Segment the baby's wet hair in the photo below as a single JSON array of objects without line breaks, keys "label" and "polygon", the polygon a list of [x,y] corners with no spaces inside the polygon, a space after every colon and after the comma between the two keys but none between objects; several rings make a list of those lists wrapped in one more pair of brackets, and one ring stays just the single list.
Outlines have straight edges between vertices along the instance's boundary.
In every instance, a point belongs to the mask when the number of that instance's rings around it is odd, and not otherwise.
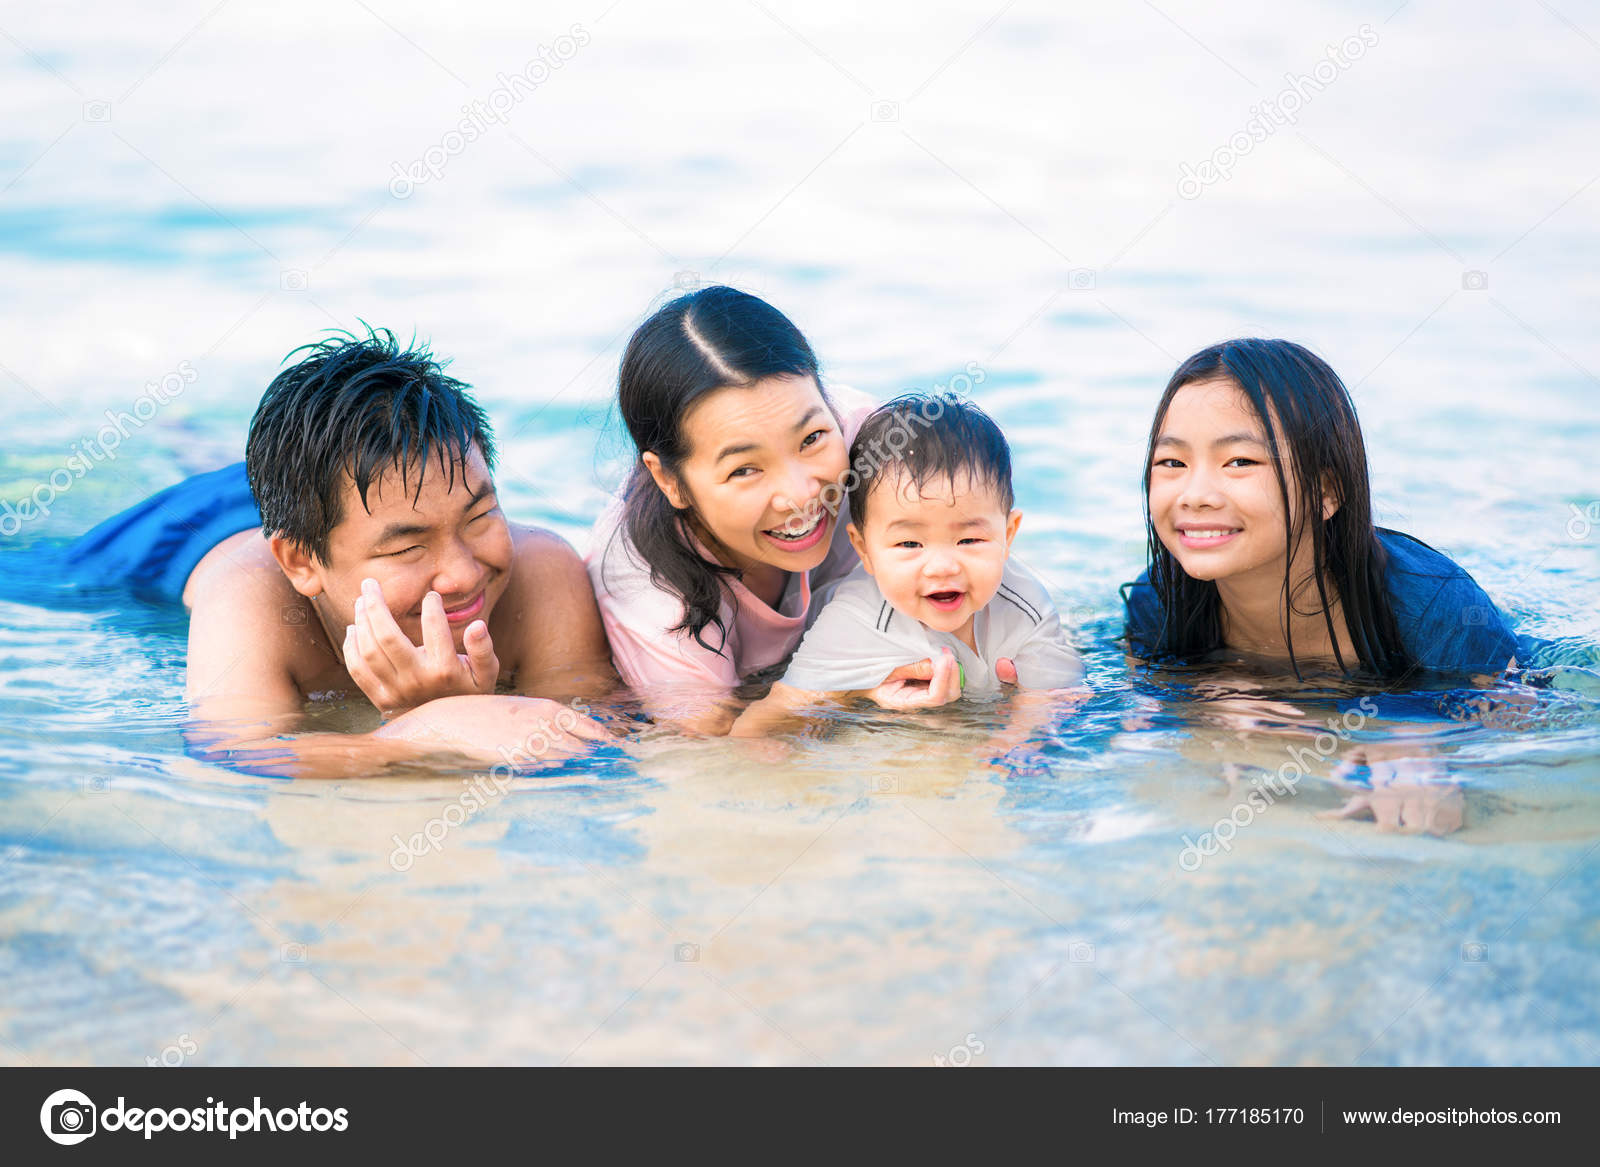
[{"label": "baby's wet hair", "polygon": [[859,530],[865,524],[871,492],[886,476],[920,491],[931,482],[965,482],[974,488],[989,487],[997,494],[1003,512],[1009,514],[1014,502],[1009,445],[996,423],[975,404],[951,394],[906,393],[882,405],[864,421],[850,450],[850,465],[845,481],[852,520]]}]

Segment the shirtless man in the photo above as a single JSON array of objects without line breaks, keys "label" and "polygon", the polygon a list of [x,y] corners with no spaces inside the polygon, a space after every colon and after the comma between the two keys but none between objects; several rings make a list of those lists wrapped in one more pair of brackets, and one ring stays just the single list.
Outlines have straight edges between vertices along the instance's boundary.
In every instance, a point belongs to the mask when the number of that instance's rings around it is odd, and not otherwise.
[{"label": "shirtless man", "polygon": [[[494,448],[487,416],[425,348],[401,349],[390,332],[380,331],[307,345],[305,357],[272,381],[252,421],[244,463],[178,485],[90,532],[74,551],[80,573],[125,568],[128,582],[177,589],[191,613],[187,661],[188,738],[203,756],[258,771],[310,777],[352,777],[442,752],[520,763],[536,755],[571,753],[608,736],[595,722],[559,702],[601,696],[617,683],[587,573],[578,555],[554,533],[509,523],[499,508],[493,480]],[[372,733],[300,733],[308,697],[360,690],[389,720]],[[515,753],[531,737],[541,747]]]}]

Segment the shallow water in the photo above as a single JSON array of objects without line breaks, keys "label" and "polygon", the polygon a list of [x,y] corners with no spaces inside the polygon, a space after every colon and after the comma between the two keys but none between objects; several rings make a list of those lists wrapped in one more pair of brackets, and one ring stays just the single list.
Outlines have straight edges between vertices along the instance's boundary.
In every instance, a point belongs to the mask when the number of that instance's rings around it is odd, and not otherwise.
[{"label": "shallow water", "polygon": [[[907,1062],[912,1063],[1590,1063],[1600,1060],[1600,760],[1600,481],[1593,472],[1595,336],[1594,46],[1543,10],[1322,5],[1055,10],[627,4],[542,10],[488,5],[461,17],[419,4],[255,9],[179,3],[155,15],[14,13],[0,89],[12,117],[0,139],[0,383],[9,423],[0,451],[0,499],[16,501],[165,374],[194,370],[181,393],[0,547],[0,1058],[15,1063]],[[977,705],[922,723],[853,714],[784,755],[657,732],[500,796],[398,872],[394,839],[424,830],[463,790],[461,773],[312,785],[240,776],[182,753],[182,617],[129,605],[47,606],[18,565],[151,489],[237,458],[253,404],[285,351],[355,317],[433,336],[497,421],[507,512],[582,541],[621,465],[607,398],[625,335],[675,281],[726,280],[768,296],[806,329],[834,379],[886,396],[979,366],[977,397],[1012,437],[1024,524],[1018,551],[1050,584],[1087,654],[1094,697],[1007,738],[1004,708]],[[1388,696],[1348,743],[1429,753],[1464,789],[1465,829],[1439,840],[1315,817],[1340,803],[1327,762],[1191,872],[1183,852],[1359,696],[1230,678],[1130,676],[1117,647],[1117,587],[1142,565],[1138,474],[1148,413],[1176,359],[1220,335],[1287,334],[1325,353],[1351,384],[1368,434],[1379,518],[1454,554],[1561,666],[1552,688],[1507,693],[1487,717],[1462,698]],[[1198,199],[1177,194],[1178,165],[1210,157],[1268,96],[1367,21],[1379,43]],[[508,71],[577,21],[591,40],[496,127],[403,201],[388,186]]]}]

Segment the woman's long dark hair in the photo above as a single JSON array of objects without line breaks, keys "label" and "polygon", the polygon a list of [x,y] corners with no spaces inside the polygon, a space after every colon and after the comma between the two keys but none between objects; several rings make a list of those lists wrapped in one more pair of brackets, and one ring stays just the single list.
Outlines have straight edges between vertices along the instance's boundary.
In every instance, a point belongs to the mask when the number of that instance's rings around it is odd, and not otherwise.
[{"label": "woman's long dark hair", "polygon": [[[1159,539],[1148,505],[1155,446],[1172,399],[1183,386],[1209,380],[1229,379],[1245,394],[1266,433],[1286,518],[1286,565],[1284,584],[1284,629],[1292,667],[1299,676],[1289,621],[1294,550],[1302,535],[1311,539],[1316,594],[1341,670],[1352,671],[1338,646],[1327,584],[1332,583],[1360,664],[1380,676],[1401,676],[1414,666],[1402,643],[1385,584],[1386,555],[1373,526],[1366,451],[1354,405],[1340,377],[1321,359],[1302,346],[1285,340],[1239,339],[1216,344],[1190,357],[1172,374],[1152,422],[1144,474],[1145,510],[1150,561],[1149,578],[1160,600],[1165,621],[1161,636],[1161,655],[1195,658],[1223,647],[1220,596],[1215,582],[1190,577]],[[1340,504],[1332,518],[1322,519],[1325,485]],[[1285,474],[1285,457],[1293,462],[1294,482]],[[1291,511],[1289,492],[1293,490],[1298,506]],[[1292,530],[1287,517],[1291,512],[1299,516]]]},{"label": "woman's long dark hair", "polygon": [[[654,452],[666,473],[676,477],[689,449],[681,426],[692,406],[707,394],[726,387],[747,387],[768,376],[804,375],[820,382],[818,361],[805,337],[786,316],[759,298],[725,286],[710,286],[665,304],[633,333],[621,362],[618,397],[620,413],[639,455],[623,491],[623,529],[635,552],[649,568],[651,582],[683,599],[684,620],[666,633],[688,632],[701,646],[720,654],[729,634],[719,614],[728,579],[740,577],[740,570],[713,562],[697,552],[691,542],[690,511],[674,509],[641,459],[644,452]],[[720,636],[715,646],[706,639],[705,629],[715,626]]]}]

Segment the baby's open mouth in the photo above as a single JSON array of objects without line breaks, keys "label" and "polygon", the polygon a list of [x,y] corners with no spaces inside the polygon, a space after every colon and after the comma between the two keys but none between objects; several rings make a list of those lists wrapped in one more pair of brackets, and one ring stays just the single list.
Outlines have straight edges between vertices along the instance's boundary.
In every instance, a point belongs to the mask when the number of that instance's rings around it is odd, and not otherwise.
[{"label": "baby's open mouth", "polygon": [[959,590],[949,590],[926,594],[925,598],[937,607],[944,609],[953,609],[959,605],[964,597],[965,593]]}]

